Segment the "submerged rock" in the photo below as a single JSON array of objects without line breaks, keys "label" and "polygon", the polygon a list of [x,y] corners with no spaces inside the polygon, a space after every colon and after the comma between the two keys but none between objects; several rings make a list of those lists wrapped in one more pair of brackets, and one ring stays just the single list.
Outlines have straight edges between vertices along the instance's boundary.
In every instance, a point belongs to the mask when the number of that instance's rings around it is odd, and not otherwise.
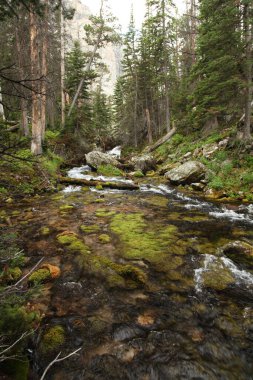
[{"label": "submerged rock", "polygon": [[198,182],[205,177],[206,170],[205,166],[201,163],[196,161],[189,161],[173,169],[166,173],[165,172],[165,177],[169,179],[169,181],[173,184],[179,185],[180,184],[189,184]]},{"label": "submerged rock", "polygon": [[94,169],[99,169],[97,168],[103,165],[111,165],[116,167],[120,164],[119,163],[114,157],[109,154],[97,151],[93,151],[85,155],[87,164],[93,168]]}]

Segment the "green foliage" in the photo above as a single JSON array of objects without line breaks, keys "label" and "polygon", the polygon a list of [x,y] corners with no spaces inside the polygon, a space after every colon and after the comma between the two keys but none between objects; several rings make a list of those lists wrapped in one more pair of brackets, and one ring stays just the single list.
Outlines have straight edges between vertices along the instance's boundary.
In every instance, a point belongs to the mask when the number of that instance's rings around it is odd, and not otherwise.
[{"label": "green foliage", "polygon": [[251,185],[252,187],[253,183],[253,175],[252,171],[250,172],[246,172],[242,174],[241,179],[243,184],[246,185]]},{"label": "green foliage", "polygon": [[103,165],[99,166],[97,172],[102,175],[110,177],[111,176],[123,176],[123,172],[119,169],[109,164],[110,165]]},{"label": "green foliage", "polygon": [[228,0],[219,2],[215,0],[203,0],[200,4],[200,25],[197,43],[197,62],[193,70],[192,77],[196,84],[194,92],[190,98],[192,102],[192,114],[194,122],[201,125],[206,121],[216,116],[224,116],[228,113],[235,114],[238,102],[242,80],[239,64],[242,51],[242,47],[240,35],[240,11],[239,7],[234,7],[234,0]]},{"label": "green foliage", "polygon": [[42,158],[42,164],[45,169],[53,176],[56,175],[63,161],[63,158],[57,155],[49,150],[47,150],[46,154],[47,155]]}]

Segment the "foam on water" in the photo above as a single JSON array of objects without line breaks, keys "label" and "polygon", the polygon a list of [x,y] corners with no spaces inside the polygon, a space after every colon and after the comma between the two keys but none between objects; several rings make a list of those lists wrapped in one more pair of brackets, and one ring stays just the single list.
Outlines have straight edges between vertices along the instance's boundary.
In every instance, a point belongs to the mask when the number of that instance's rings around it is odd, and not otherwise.
[{"label": "foam on water", "polygon": [[63,191],[63,193],[69,193],[81,191],[81,186],[74,186],[70,185],[70,186],[65,187]]},{"label": "foam on water", "polygon": [[122,150],[121,146],[118,146],[116,147],[106,153],[116,158],[120,158],[121,156],[121,150]]}]

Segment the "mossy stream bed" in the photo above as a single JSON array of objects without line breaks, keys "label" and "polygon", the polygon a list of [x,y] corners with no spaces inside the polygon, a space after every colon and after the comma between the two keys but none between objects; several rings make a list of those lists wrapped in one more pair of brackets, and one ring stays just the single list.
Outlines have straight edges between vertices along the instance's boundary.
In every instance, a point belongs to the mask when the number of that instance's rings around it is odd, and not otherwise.
[{"label": "mossy stream bed", "polygon": [[[122,192],[91,191],[85,188],[78,191],[38,197],[7,204],[0,211],[0,227],[18,234],[27,257],[27,271],[43,257],[41,268],[33,274],[32,282],[37,280],[42,283],[40,292],[30,300],[29,306],[43,316],[40,326],[29,344],[31,378],[36,379],[58,353],[67,354],[81,347],[77,355],[52,367],[47,375],[47,379],[75,380],[134,379],[142,380],[211,379],[248,380],[253,378],[253,276],[252,225],[249,221],[217,218],[204,208],[187,208],[180,198],[148,191]],[[226,257],[223,247],[237,241],[247,245],[247,257],[241,252]]]}]

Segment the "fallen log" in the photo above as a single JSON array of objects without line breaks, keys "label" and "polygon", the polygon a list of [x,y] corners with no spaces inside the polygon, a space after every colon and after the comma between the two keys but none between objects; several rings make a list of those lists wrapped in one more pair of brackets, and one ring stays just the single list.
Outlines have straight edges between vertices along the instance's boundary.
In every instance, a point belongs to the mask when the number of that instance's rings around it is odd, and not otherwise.
[{"label": "fallen log", "polygon": [[176,128],[174,126],[172,130],[171,130],[164,136],[156,142],[156,143],[149,147],[144,150],[148,153],[149,153],[153,151],[161,145],[168,141],[175,133],[176,132]]},{"label": "fallen log", "polygon": [[102,186],[103,188],[107,188],[123,190],[138,190],[139,186],[135,184],[130,183],[116,182],[105,182],[100,180],[96,180],[76,179],[74,178],[62,177],[61,176],[57,178],[59,183],[72,185],[87,186],[91,187]]}]

